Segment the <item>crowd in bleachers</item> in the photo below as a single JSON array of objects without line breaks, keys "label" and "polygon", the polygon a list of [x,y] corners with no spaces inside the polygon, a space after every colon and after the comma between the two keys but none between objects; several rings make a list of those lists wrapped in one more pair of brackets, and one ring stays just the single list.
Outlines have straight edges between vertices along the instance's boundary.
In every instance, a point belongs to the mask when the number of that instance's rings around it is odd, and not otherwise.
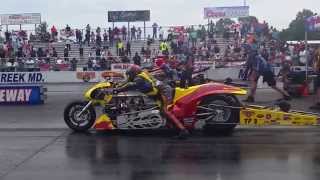
[{"label": "crowd in bleachers", "polygon": [[[273,62],[273,64],[277,66],[286,61],[290,60],[290,63],[297,65],[303,64],[306,59],[306,53],[303,43],[297,44],[287,44],[279,40],[277,31],[265,22],[261,23],[257,21],[241,21],[220,27],[212,21],[206,25],[193,26],[159,27],[155,22],[152,26],[152,33],[147,35],[145,40],[142,36],[143,33],[142,28],[133,26],[128,29],[126,26],[103,29],[101,28],[92,29],[89,24],[83,29],[73,29],[68,25],[60,31],[53,25],[47,32],[47,25],[45,24],[38,27],[35,33],[29,35],[24,31],[7,31],[0,36],[0,68],[2,71],[41,70],[76,70],[76,66],[80,64],[88,69],[102,70],[110,68],[110,64],[119,62],[128,63],[134,63],[134,57],[137,64],[149,63],[159,56],[176,56],[180,54],[192,54],[195,61],[215,61],[219,63],[225,64],[229,62],[244,62],[247,58],[248,49],[254,46],[260,50],[266,59]],[[79,57],[86,60],[79,63],[79,59],[69,55],[72,44],[79,44]],[[63,51],[63,56],[59,56],[52,43],[58,41],[64,43],[66,46]],[[142,40],[146,41],[145,45],[137,52],[132,52],[134,42]],[[40,42],[49,44],[44,48],[40,47],[34,48],[33,43]],[[83,48],[89,46],[91,50],[88,57],[84,57]],[[159,48],[151,48],[151,44],[159,41]],[[113,54],[112,48],[116,50]],[[141,59],[140,63],[137,59]]]}]

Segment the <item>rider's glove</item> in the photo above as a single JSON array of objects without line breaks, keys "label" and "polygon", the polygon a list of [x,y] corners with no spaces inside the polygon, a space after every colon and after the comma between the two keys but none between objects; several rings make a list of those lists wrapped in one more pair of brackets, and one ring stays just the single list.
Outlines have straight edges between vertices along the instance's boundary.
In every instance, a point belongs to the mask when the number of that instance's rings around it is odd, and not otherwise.
[{"label": "rider's glove", "polygon": [[102,99],[100,100],[104,99],[104,98],[106,94],[104,90],[100,90],[96,92],[98,93],[94,96],[98,99]]},{"label": "rider's glove", "polygon": [[111,92],[115,95],[119,93],[120,92],[116,89],[115,89]]}]

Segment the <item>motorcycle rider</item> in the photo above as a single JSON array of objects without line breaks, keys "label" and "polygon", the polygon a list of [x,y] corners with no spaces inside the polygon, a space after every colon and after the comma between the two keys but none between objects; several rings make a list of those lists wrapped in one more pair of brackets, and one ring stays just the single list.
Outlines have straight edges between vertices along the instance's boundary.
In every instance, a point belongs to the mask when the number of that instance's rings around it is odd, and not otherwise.
[{"label": "motorcycle rider", "polygon": [[160,97],[162,101],[162,110],[164,113],[174,124],[180,131],[179,134],[179,138],[185,138],[189,133],[188,131],[181,122],[175,116],[175,115],[168,110],[168,105],[172,104],[173,98],[173,93],[172,88],[168,85],[164,83],[159,83],[162,85],[157,86],[156,80],[148,72],[142,71],[142,70],[139,66],[135,65],[131,65],[127,71],[126,72],[127,77],[127,81],[123,84],[113,90],[113,93],[116,94],[122,92],[133,90],[136,90],[141,92],[149,96],[150,97]]}]

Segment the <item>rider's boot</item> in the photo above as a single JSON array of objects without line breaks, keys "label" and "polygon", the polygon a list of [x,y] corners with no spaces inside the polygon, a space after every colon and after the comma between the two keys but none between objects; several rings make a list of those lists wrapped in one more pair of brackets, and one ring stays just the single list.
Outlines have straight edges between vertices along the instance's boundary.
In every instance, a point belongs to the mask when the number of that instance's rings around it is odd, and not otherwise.
[{"label": "rider's boot", "polygon": [[181,139],[185,139],[189,136],[189,132],[181,122],[182,121],[180,121],[176,118],[174,114],[173,114],[167,110],[165,110],[165,112],[167,116],[174,124],[180,131],[178,136],[177,138]]}]

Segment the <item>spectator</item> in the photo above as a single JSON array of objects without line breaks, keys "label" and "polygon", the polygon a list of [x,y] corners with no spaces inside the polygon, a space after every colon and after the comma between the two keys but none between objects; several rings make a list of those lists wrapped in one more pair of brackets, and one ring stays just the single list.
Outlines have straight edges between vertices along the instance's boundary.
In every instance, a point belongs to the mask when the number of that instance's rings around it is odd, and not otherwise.
[{"label": "spectator", "polygon": [[57,41],[56,40],[58,33],[56,27],[53,25],[51,29],[51,34],[53,41]]},{"label": "spectator", "polygon": [[126,55],[131,57],[131,45],[129,41],[127,41],[126,48]]},{"label": "spectator", "polygon": [[134,65],[135,64],[139,66],[141,66],[141,58],[138,53],[139,52],[136,52],[134,57],[133,58]]},{"label": "spectator", "polygon": [[147,46],[149,46],[153,43],[153,39],[149,36],[151,35],[148,35],[147,42]]},{"label": "spectator", "polygon": [[215,54],[219,54],[220,53],[220,49],[219,46],[215,45],[214,46],[214,52]]},{"label": "spectator", "polygon": [[5,35],[6,42],[10,42],[11,40],[11,34],[8,30],[7,32],[6,30]]},{"label": "spectator", "polygon": [[82,44],[83,36],[82,30],[81,32],[79,29],[79,44]]},{"label": "spectator", "polygon": [[58,57],[58,54],[55,48],[53,46],[52,53],[52,57]]},{"label": "spectator", "polygon": [[145,55],[146,59],[150,59],[151,57],[151,53],[152,53],[149,47],[147,47],[147,49],[145,51]]},{"label": "spectator", "polygon": [[136,31],[137,31],[134,25],[131,29],[131,40],[136,40]]},{"label": "spectator", "polygon": [[194,64],[193,60],[194,59],[190,56],[186,57],[181,57],[182,65],[182,71],[180,85],[181,88],[188,88],[186,87],[192,86],[192,76]]},{"label": "spectator", "polygon": [[114,38],[114,33],[110,27],[108,30],[109,37],[109,41],[111,48],[113,46]]},{"label": "spectator", "polygon": [[196,47],[197,43],[197,33],[193,28],[193,26],[192,26],[190,34],[190,38],[192,42],[192,47]]},{"label": "spectator", "polygon": [[71,71],[76,71],[77,69],[77,62],[78,62],[76,58],[73,58],[70,63],[71,63]]},{"label": "spectator", "polygon": [[95,43],[95,35],[93,31],[92,31],[90,36],[91,38],[91,43]]},{"label": "spectator", "polygon": [[108,49],[107,54],[107,62],[106,60],[107,64],[107,69],[111,69],[111,65],[114,61],[114,59],[112,54]]},{"label": "spectator", "polygon": [[56,64],[60,65],[61,64],[65,64],[65,61],[59,57],[58,57],[56,61]]},{"label": "spectator", "polygon": [[159,30],[159,37],[160,41],[164,40],[164,31],[162,27],[160,27]]},{"label": "spectator", "polygon": [[151,56],[152,58],[156,58],[159,54],[159,50],[158,52],[155,48],[152,50],[152,55]]},{"label": "spectator", "polygon": [[122,36],[122,40],[125,41],[126,41],[127,34],[127,30],[125,26],[123,26],[121,30]]},{"label": "spectator", "polygon": [[35,62],[32,58],[28,58],[25,63],[25,68],[28,69],[26,70],[30,72],[31,70],[32,72],[35,67]]},{"label": "spectator", "polygon": [[71,51],[71,37],[67,37],[66,40],[65,44],[66,42],[66,46],[68,49],[68,51]]},{"label": "spectator", "polygon": [[84,53],[84,49],[81,43],[79,47],[79,52],[80,58],[83,58]]},{"label": "spectator", "polygon": [[50,64],[50,54],[49,49],[46,49],[45,54],[46,59],[45,57],[45,63]]},{"label": "spectator", "polygon": [[23,52],[22,47],[20,47],[19,49],[18,47],[17,55],[15,56],[22,58],[20,57],[24,57],[25,56]]},{"label": "spectator", "polygon": [[103,58],[105,57],[101,58],[100,63],[100,70],[104,71],[105,70],[107,69],[107,63],[105,58]]},{"label": "spectator", "polygon": [[115,27],[113,30],[113,35],[115,40],[120,39],[120,31],[118,27]]},{"label": "spectator", "polygon": [[96,45],[97,47],[101,47],[102,41],[102,39],[100,33],[97,33],[96,38]]},{"label": "spectator", "polygon": [[169,53],[169,47],[166,41],[162,42],[160,44],[160,50],[163,55],[168,55]]},{"label": "spectator", "polygon": [[108,35],[106,30],[104,30],[103,38],[104,44],[106,44],[108,40]]},{"label": "spectator", "polygon": [[68,58],[69,54],[69,50],[67,46],[65,46],[64,51],[64,59],[67,63],[69,60]]},{"label": "spectator", "polygon": [[117,46],[117,56],[122,56],[123,54],[124,49],[124,45],[122,41],[120,41],[122,40],[118,41]]},{"label": "spectator", "polygon": [[89,24],[87,24],[86,29],[86,34],[90,34],[91,30],[91,28]]},{"label": "spectator", "polygon": [[142,56],[145,56],[146,52],[144,47],[142,47],[140,53]]},{"label": "spectator", "polygon": [[88,42],[87,43],[89,47],[90,45],[90,32],[86,32],[85,37],[84,43]]},{"label": "spectator", "polygon": [[137,39],[140,40],[141,40],[142,31],[140,27],[138,27],[137,32]]},{"label": "spectator", "polygon": [[130,58],[129,60],[128,56],[124,55],[126,56],[122,56],[122,60],[121,58],[122,63],[130,63]]},{"label": "spectator", "polygon": [[87,63],[87,67],[88,71],[92,71],[93,69],[93,62],[91,58],[89,58]]},{"label": "spectator", "polygon": [[75,34],[76,32],[76,39],[77,43],[81,44],[79,43],[81,43],[80,37],[81,31],[77,29],[76,30]]},{"label": "spectator", "polygon": [[320,110],[320,45],[315,52],[313,64],[313,69],[317,76],[316,75],[315,83],[316,95],[316,99],[315,97],[316,102],[312,107],[311,105],[310,109]]},{"label": "spectator", "polygon": [[97,32],[95,33],[100,35],[101,31],[101,28],[99,27],[97,27],[96,31]]},{"label": "spectator", "polygon": [[96,50],[96,59],[99,60],[101,59],[101,51],[100,47],[97,47]]},{"label": "spectator", "polygon": [[71,36],[71,29],[69,25],[67,24],[65,29],[67,34],[67,38],[69,36]]},{"label": "spectator", "polygon": [[98,71],[99,69],[100,68],[98,63],[96,59],[93,59],[92,63],[93,61],[93,69],[94,71]]},{"label": "spectator", "polygon": [[32,46],[30,53],[30,57],[35,58],[37,55],[37,53],[33,47]]},{"label": "spectator", "polygon": [[158,27],[157,23],[155,23],[152,25],[153,31],[153,37],[151,38],[156,39],[157,37],[157,31]]},{"label": "spectator", "polygon": [[44,53],[42,49],[43,48],[39,48],[37,52],[37,57],[41,59],[44,57]]}]

